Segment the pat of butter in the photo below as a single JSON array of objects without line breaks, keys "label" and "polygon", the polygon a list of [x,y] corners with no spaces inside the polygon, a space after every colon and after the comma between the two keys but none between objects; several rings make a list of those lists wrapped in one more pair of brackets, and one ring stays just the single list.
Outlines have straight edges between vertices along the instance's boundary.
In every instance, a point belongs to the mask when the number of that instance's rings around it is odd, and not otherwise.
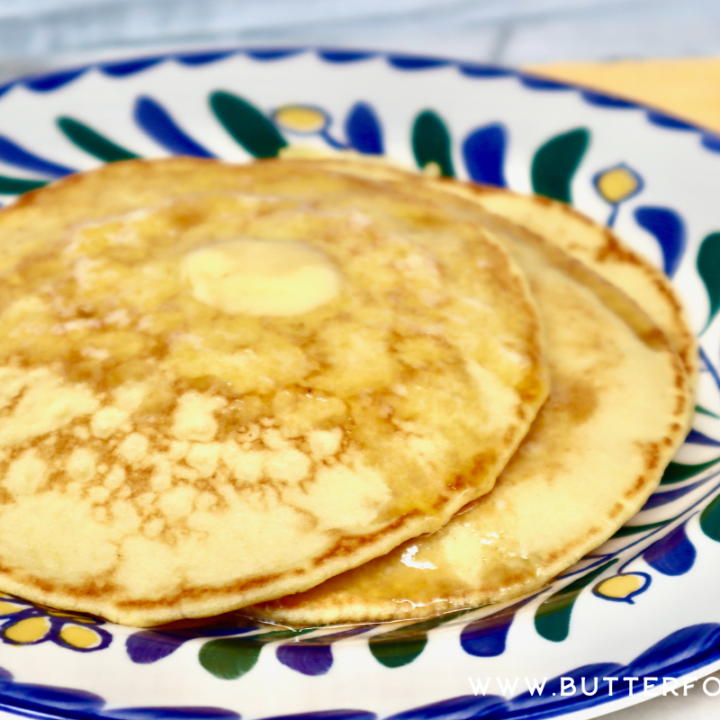
[{"label": "pat of butter", "polygon": [[329,257],[319,250],[304,243],[296,241],[261,240],[248,238],[202,246],[187,253],[181,260],[181,271],[196,300],[226,313],[260,316],[288,316],[302,314],[323,305],[337,296],[340,292],[341,276]]}]

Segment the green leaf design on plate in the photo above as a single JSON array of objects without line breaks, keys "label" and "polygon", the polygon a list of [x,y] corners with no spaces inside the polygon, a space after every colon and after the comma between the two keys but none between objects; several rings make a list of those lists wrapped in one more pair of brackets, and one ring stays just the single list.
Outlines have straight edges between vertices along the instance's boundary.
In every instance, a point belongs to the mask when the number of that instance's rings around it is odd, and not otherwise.
[{"label": "green leaf design on plate", "polygon": [[44,181],[39,181],[20,178],[16,178],[4,176],[0,176],[0,194],[21,194],[44,186],[48,183]]},{"label": "green leaf design on plate", "polygon": [[708,294],[710,307],[708,317],[703,332],[709,326],[720,308],[720,231],[706,236],[702,242],[697,258],[697,268]]},{"label": "green leaf design on plate", "polygon": [[424,635],[413,640],[400,640],[394,641],[386,636],[383,641],[376,641],[373,637],[369,641],[369,646],[372,654],[376,660],[386,667],[391,668],[401,667],[411,663],[422,653],[427,643],[427,636]]},{"label": "green leaf design on plate", "polygon": [[229,680],[240,678],[251,670],[257,662],[263,646],[270,643],[293,638],[311,631],[313,628],[294,631],[290,630],[271,632],[258,635],[215,639],[204,644],[199,653],[199,661],[201,666],[216,677]]},{"label": "green leaf design on plate", "polygon": [[244,99],[233,94],[221,91],[211,93],[210,100],[211,108],[222,125],[238,144],[256,158],[267,158],[276,157],[282,148],[287,147],[287,142],[282,136],[272,122],[256,107]]},{"label": "green leaf design on plate", "polygon": [[369,649],[376,660],[386,667],[391,668],[401,667],[411,663],[423,652],[427,643],[427,632],[437,627],[453,620],[465,614],[471,610],[465,610],[444,615],[425,621],[404,626],[383,634],[371,637],[368,641]]},{"label": "green leaf design on plate", "polygon": [[454,171],[451,156],[451,141],[450,134],[443,120],[434,111],[426,110],[417,116],[414,123],[412,133],[412,146],[416,162],[421,169],[426,167],[430,163],[435,163],[439,168],[443,176],[454,177]]},{"label": "green leaf design on plate", "polygon": [[678,519],[682,513],[674,517],[652,523],[640,525],[627,525],[622,527],[612,535],[611,539],[616,539],[642,533],[651,530],[661,527]]},{"label": "green leaf design on plate", "polygon": [[720,420],[720,416],[713,412],[699,405],[695,405],[695,412],[703,414]]},{"label": "green leaf design on plate", "polygon": [[204,644],[200,650],[199,655],[200,664],[213,675],[221,679],[237,679],[251,670],[257,662],[261,651],[262,645],[252,638],[224,638],[210,641]]},{"label": "green leaf design on plate", "polygon": [[715,541],[720,542],[720,496],[716,496],[712,501],[702,512],[700,516],[700,526],[705,535]]},{"label": "green leaf design on plate", "polygon": [[140,156],[115,143],[85,124],[72,118],[63,116],[57,119],[58,127],[76,146],[104,162],[112,162],[125,160],[138,159]]},{"label": "green leaf design on plate", "polygon": [[670,462],[665,471],[660,482],[664,485],[676,483],[698,474],[711,467],[718,462],[718,458],[699,464],[688,465],[674,462]]},{"label": "green leaf design on plate", "polygon": [[579,578],[545,600],[538,608],[535,615],[535,627],[538,633],[546,639],[555,642],[560,642],[566,639],[569,634],[572,609],[577,598],[582,590],[614,563],[619,562],[616,558]]},{"label": "green leaf design on plate", "polygon": [[567,203],[571,203],[571,183],[574,175],[587,149],[590,138],[590,132],[584,128],[579,128],[551,138],[537,150],[534,156],[531,169],[531,177],[533,189],[536,194],[546,196]]}]

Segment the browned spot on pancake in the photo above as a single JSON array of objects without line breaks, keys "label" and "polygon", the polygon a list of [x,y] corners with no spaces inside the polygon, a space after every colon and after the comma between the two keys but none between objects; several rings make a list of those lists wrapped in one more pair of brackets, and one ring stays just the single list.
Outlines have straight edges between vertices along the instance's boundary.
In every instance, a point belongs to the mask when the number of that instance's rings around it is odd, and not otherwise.
[{"label": "browned spot on pancake", "polygon": [[172,223],[179,231],[187,230],[202,223],[207,218],[207,213],[200,207],[192,204],[192,201],[185,203],[179,204],[171,210],[171,216]]},{"label": "browned spot on pancake", "polygon": [[652,470],[658,467],[660,455],[659,447],[657,443],[648,443],[644,449],[645,464],[647,470]]},{"label": "browned spot on pancake", "polygon": [[[652,475],[649,473],[643,473],[637,477],[632,486],[623,493],[624,498],[631,499],[648,486],[650,476]],[[610,516],[614,518],[614,515]]]},{"label": "browned spot on pancake", "polygon": [[612,260],[639,266],[641,264],[638,260],[637,256],[627,248],[621,245],[613,233],[609,230],[605,228],[604,235],[604,245],[598,248],[596,255],[597,261],[604,262],[611,259]]},{"label": "browned spot on pancake", "polygon": [[667,345],[667,339],[664,333],[658,329],[653,330],[642,333],[642,338],[646,345],[655,349],[659,349]]},{"label": "browned spot on pancake", "polygon": [[[529,403],[534,402],[546,393],[545,377],[536,377],[534,378],[529,378],[520,384],[518,388],[519,395],[522,400]],[[542,353],[538,347],[533,361],[539,363],[541,362]]]},{"label": "browned spot on pancake", "polygon": [[488,471],[496,465],[498,461],[498,453],[494,450],[489,450],[477,456],[474,460],[472,467],[470,468],[469,475],[472,478],[486,475]]},{"label": "browned spot on pancake", "polygon": [[469,486],[477,486],[479,482],[486,479],[489,473],[497,466],[498,458],[498,454],[494,449],[483,453],[476,457],[472,465],[467,471],[456,474],[452,480],[448,482],[447,487],[454,492],[460,491]]},{"label": "browned spot on pancake", "polygon": [[541,195],[535,195],[536,200],[540,203],[540,204],[549,206],[553,204],[553,201],[549,198],[545,196]]},{"label": "browned spot on pancake", "polygon": [[[448,502],[449,498],[444,495],[440,495],[433,504],[433,509],[438,511]],[[448,489],[455,490],[456,488],[454,483],[448,483]]]},{"label": "browned spot on pancake", "polygon": [[552,385],[550,399],[552,406],[579,424],[587,421],[594,413],[598,406],[597,391],[593,384],[578,378],[567,378],[557,379]]}]

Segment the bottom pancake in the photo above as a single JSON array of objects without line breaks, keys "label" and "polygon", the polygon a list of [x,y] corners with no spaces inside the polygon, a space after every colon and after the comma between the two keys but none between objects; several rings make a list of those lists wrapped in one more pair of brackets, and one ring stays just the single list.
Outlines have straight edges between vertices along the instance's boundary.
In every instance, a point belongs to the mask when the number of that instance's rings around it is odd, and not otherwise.
[{"label": "bottom pancake", "polygon": [[681,442],[692,407],[682,364],[652,321],[624,294],[577,261],[533,235],[502,220],[478,217],[478,222],[494,227],[527,275],[545,326],[552,388],[550,398],[492,492],[463,511],[437,533],[410,541],[385,556],[337,577],[309,591],[245,609],[254,616],[297,625],[382,621],[415,618],[511,599],[537,589],[600,544],[640,508],[657,485],[664,468]]}]

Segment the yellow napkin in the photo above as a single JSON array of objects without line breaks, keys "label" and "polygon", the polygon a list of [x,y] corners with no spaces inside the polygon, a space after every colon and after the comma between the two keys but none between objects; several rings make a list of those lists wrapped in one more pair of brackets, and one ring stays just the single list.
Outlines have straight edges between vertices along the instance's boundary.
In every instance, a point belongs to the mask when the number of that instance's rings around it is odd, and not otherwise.
[{"label": "yellow napkin", "polygon": [[609,62],[566,62],[528,66],[524,69],[553,79],[575,83],[649,105],[720,133],[720,58],[692,58],[684,59],[640,60]]}]

